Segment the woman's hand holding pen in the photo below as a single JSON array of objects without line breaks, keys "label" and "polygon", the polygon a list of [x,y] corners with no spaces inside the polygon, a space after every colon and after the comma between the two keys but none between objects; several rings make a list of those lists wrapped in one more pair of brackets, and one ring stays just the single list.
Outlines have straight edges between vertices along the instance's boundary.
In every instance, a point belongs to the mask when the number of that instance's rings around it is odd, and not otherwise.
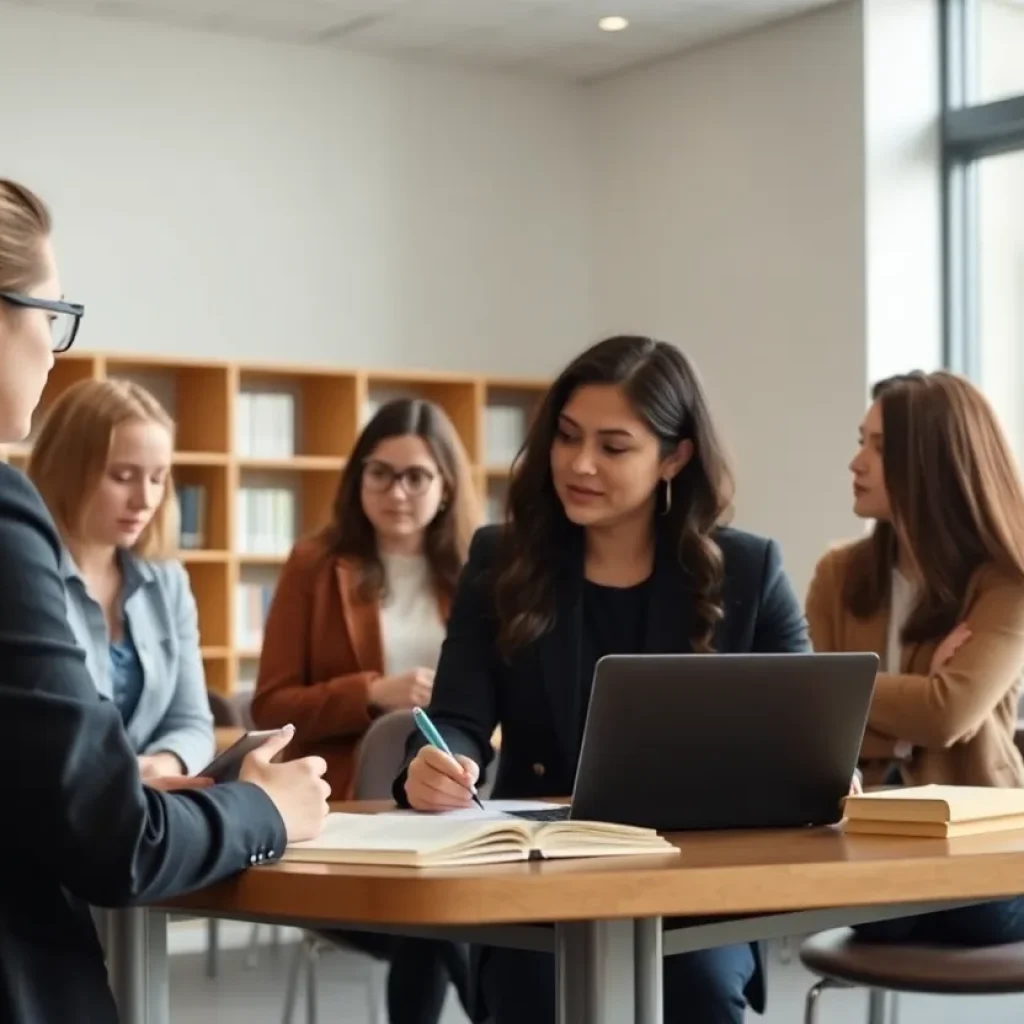
[{"label": "woman's hand holding pen", "polygon": [[480,774],[479,766],[469,758],[459,755],[453,757],[431,746],[425,746],[419,750],[409,767],[405,784],[405,791],[411,807],[417,811],[438,812],[467,808],[473,804],[472,793]]}]

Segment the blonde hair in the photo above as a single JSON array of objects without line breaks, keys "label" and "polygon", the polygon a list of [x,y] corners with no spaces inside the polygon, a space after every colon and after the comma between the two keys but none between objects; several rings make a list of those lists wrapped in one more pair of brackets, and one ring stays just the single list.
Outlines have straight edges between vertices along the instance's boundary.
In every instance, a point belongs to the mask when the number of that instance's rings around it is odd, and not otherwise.
[{"label": "blonde hair", "polygon": [[0,177],[0,291],[23,292],[38,284],[45,276],[43,253],[43,243],[50,233],[52,222],[48,209],[39,197],[23,186]]},{"label": "blonde hair", "polygon": [[[129,422],[155,422],[174,434],[175,423],[158,400],[146,389],[130,380],[87,380],[71,385],[49,408],[33,445],[26,472],[41,494],[65,540],[77,533],[85,505],[96,489],[105,471],[115,428]],[[160,505],[134,545],[133,552],[143,559],[158,560],[173,557],[177,547],[179,510],[172,480],[168,479]]]}]

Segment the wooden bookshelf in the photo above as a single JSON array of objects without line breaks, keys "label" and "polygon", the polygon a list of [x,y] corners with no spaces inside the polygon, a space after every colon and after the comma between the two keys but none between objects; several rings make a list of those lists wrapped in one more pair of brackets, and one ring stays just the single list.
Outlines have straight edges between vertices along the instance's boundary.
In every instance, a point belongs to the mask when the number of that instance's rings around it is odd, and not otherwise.
[{"label": "wooden bookshelf", "polygon": [[[547,388],[547,381],[432,372],[368,370],[95,353],[76,351],[58,357],[41,399],[42,412],[67,388],[81,379],[129,378],[149,388],[178,422],[173,474],[178,488],[201,487],[204,497],[201,547],[181,549],[180,558],[188,571],[198,607],[203,660],[209,689],[228,695],[254,678],[260,648],[237,634],[236,592],[240,583],[271,588],[288,551],[248,551],[239,534],[239,492],[246,487],[281,489],[293,496],[295,537],[311,533],[327,521],[339,476],[361,428],[377,405],[394,397],[415,395],[436,402],[448,413],[470,457],[475,482],[492,518],[499,516],[518,439],[508,438],[510,428],[528,424]],[[240,425],[241,395],[289,395],[293,454],[250,455]],[[0,448],[0,458],[24,468],[31,444]],[[503,428],[507,432],[501,445],[492,444]]]}]

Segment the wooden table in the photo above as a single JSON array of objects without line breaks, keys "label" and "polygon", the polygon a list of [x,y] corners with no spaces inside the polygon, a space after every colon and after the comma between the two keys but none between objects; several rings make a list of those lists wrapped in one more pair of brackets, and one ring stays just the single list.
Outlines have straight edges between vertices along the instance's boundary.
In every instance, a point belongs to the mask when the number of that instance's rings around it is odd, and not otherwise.
[{"label": "wooden table", "polygon": [[554,950],[558,967],[559,1024],[659,1024],[661,1020],[661,960],[664,955],[885,919],[1024,892],[1024,831],[943,840],[844,835],[834,828],[774,832],[691,833],[672,836],[680,854],[427,870],[280,863],[252,869],[231,880],[155,909],[119,914],[111,976],[125,1024],[167,1024],[166,913],[170,911],[311,927],[352,927],[458,938],[493,945]]}]

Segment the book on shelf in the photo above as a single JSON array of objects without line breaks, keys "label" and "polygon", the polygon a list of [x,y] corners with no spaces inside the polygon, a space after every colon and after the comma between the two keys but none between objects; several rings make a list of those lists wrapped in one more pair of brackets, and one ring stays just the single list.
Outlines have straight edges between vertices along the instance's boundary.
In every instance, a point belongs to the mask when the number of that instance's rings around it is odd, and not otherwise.
[{"label": "book on shelf", "polygon": [[844,829],[848,833],[943,838],[1024,828],[1024,789],[941,785],[932,785],[898,788],[855,795],[846,798]]},{"label": "book on shelf", "polygon": [[201,549],[206,546],[205,522],[206,518],[206,487],[199,485],[185,485],[177,487],[177,493],[180,517],[179,532],[179,548],[189,550]]},{"label": "book on shelf", "polygon": [[527,411],[522,405],[488,404],[485,411],[485,441],[486,463],[490,466],[502,466],[512,463],[525,439],[528,427]]},{"label": "book on shelf", "polygon": [[366,426],[374,417],[384,403],[384,400],[376,396],[370,396],[365,401],[363,406],[362,415],[361,426]]},{"label": "book on shelf", "polygon": [[468,866],[534,860],[644,855],[678,852],[678,848],[653,830],[607,823],[579,821],[538,822],[502,815],[433,815],[398,812],[378,814],[330,813],[321,834],[317,839],[291,844],[283,855],[285,860],[321,863],[365,864],[421,868]]},{"label": "book on shelf", "polygon": [[292,394],[285,392],[272,392],[242,391],[236,397],[236,451],[241,456],[250,458],[285,459],[295,456],[295,400]]},{"label": "book on shelf", "polygon": [[485,506],[485,517],[488,524],[498,524],[504,522],[507,497],[506,493],[498,493],[490,492],[487,496]]},{"label": "book on shelf", "polygon": [[271,555],[286,555],[295,541],[296,521],[296,495],[290,488],[260,487],[244,487],[239,489],[237,496],[237,533],[239,540],[239,551],[244,554]]},{"label": "book on shelf", "polygon": [[261,649],[265,622],[274,590],[272,586],[262,583],[240,582],[236,584],[235,603],[235,643],[239,648],[255,651]]}]

